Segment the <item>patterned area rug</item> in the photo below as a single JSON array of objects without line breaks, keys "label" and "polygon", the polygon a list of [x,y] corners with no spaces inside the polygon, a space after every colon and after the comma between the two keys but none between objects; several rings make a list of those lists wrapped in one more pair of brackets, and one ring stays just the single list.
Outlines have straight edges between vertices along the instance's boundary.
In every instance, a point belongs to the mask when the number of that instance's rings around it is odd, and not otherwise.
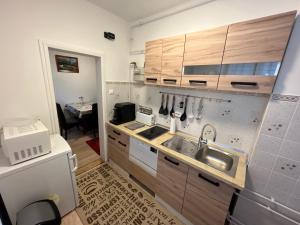
[{"label": "patterned area rug", "polygon": [[103,163],[97,167],[77,177],[77,182],[80,204],[77,212],[81,219],[84,225],[165,225],[183,225],[179,220],[164,208],[152,197],[134,183],[129,181],[121,176],[116,172],[107,164]]}]

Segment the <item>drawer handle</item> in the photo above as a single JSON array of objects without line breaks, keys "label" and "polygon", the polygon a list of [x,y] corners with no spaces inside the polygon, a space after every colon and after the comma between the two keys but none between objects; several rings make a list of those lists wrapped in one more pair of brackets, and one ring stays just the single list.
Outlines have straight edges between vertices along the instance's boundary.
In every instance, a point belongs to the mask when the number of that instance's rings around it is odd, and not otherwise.
[{"label": "drawer handle", "polygon": [[165,155],[164,159],[177,166],[179,165],[179,162],[176,162],[166,156]]},{"label": "drawer handle", "polygon": [[238,82],[234,81],[230,83],[232,84],[230,85],[235,86],[244,86],[245,88],[245,86],[254,88],[258,86],[257,82]]},{"label": "drawer handle", "polygon": [[114,133],[118,135],[120,135],[122,134],[114,130],[113,131]]},{"label": "drawer handle", "polygon": [[163,82],[166,83],[173,83],[171,84],[175,83],[176,85],[177,80],[175,79],[163,79]]},{"label": "drawer handle", "polygon": [[201,85],[206,86],[207,85],[207,81],[199,80],[189,80],[190,85]]},{"label": "drawer handle", "polygon": [[200,178],[218,187],[219,186],[220,186],[219,182],[216,182],[211,180],[199,173],[198,176]]},{"label": "drawer handle", "polygon": [[120,141],[118,141],[119,144],[125,147],[128,146]]},{"label": "drawer handle", "polygon": [[109,138],[113,140],[115,140],[117,139],[109,135],[108,136]]},{"label": "drawer handle", "polygon": [[157,78],[146,78],[146,81],[153,82],[157,82]]}]

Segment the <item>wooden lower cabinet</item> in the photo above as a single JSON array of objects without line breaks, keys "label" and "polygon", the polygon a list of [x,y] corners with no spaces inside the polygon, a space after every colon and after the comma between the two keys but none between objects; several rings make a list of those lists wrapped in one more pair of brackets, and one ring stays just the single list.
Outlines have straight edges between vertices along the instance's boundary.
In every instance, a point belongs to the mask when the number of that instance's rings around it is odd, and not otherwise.
[{"label": "wooden lower cabinet", "polygon": [[224,225],[228,210],[227,206],[217,200],[211,198],[204,192],[200,189],[188,183],[186,186],[186,190],[183,208],[182,211],[182,215],[184,216],[195,225]]},{"label": "wooden lower cabinet", "polygon": [[179,212],[181,212],[184,196],[188,170],[188,166],[172,158],[161,153],[159,153],[159,156],[157,172],[157,187],[156,189],[157,195],[172,207]]},{"label": "wooden lower cabinet", "polygon": [[130,169],[130,165],[129,156],[128,152],[124,151],[119,147],[112,143],[108,142],[108,157],[113,161],[119,166],[123,169],[128,172]]},{"label": "wooden lower cabinet", "polygon": [[231,187],[192,168],[189,168],[189,172],[188,177],[185,194],[184,202],[182,210],[182,214],[195,225],[224,225],[233,193],[234,189]]}]

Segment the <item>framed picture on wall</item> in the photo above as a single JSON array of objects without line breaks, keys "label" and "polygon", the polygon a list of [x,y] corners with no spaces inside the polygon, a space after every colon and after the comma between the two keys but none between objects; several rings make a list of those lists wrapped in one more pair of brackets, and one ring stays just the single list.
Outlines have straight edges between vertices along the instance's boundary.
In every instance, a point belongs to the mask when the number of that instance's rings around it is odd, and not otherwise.
[{"label": "framed picture on wall", "polygon": [[71,73],[79,73],[78,60],[78,58],[74,57],[65,56],[59,55],[55,55],[55,57],[57,69],[58,72]]}]

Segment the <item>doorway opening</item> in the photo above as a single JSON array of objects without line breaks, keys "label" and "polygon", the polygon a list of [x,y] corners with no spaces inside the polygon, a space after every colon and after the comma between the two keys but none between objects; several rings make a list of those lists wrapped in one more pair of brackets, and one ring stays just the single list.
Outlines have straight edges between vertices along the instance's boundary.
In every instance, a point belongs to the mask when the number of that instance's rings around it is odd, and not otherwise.
[{"label": "doorway opening", "polygon": [[102,162],[100,158],[100,142],[99,133],[98,110],[98,102],[97,97],[99,85],[98,86],[97,77],[101,75],[97,73],[97,60],[101,60],[99,57],[63,50],[53,48],[49,48],[49,54],[56,107],[60,133],[70,145],[73,153],[76,154],[78,161],[78,169],[75,174],[78,175],[89,170]]}]

